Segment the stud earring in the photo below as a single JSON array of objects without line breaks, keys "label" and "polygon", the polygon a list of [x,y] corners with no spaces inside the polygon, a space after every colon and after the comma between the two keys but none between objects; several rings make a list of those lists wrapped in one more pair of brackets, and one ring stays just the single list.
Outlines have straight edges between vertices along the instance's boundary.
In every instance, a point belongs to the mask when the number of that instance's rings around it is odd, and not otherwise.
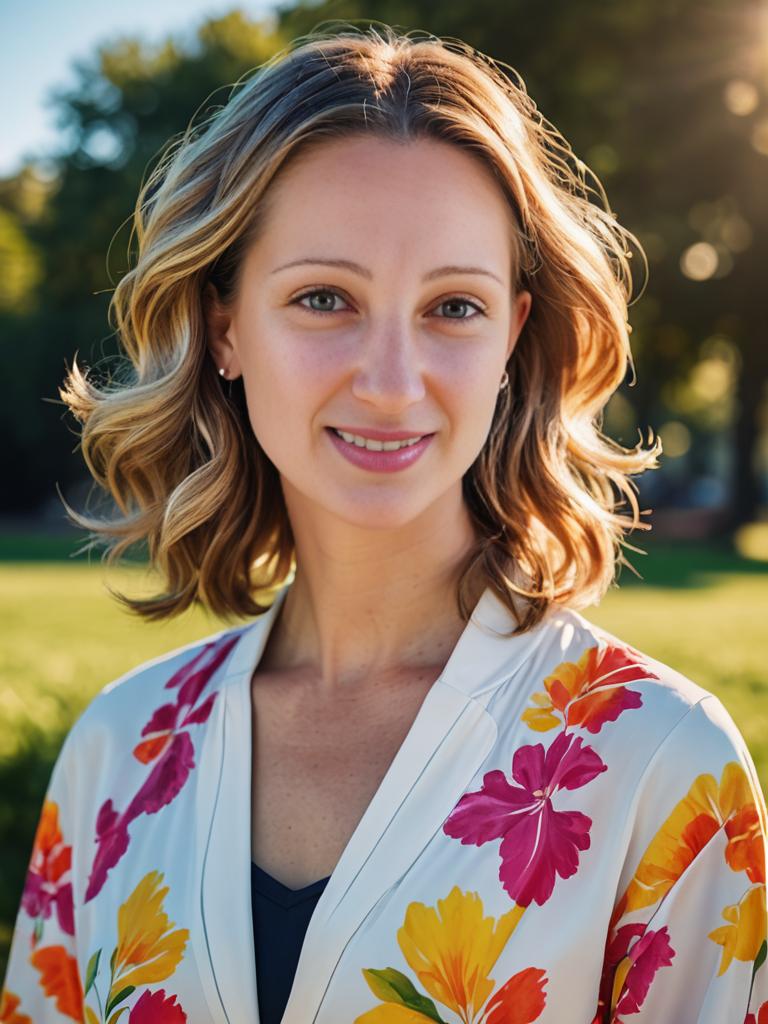
[{"label": "stud earring", "polygon": [[[228,380],[227,398],[232,398],[232,380]],[[219,375],[225,379],[226,379],[226,368],[222,367],[218,371]]]}]

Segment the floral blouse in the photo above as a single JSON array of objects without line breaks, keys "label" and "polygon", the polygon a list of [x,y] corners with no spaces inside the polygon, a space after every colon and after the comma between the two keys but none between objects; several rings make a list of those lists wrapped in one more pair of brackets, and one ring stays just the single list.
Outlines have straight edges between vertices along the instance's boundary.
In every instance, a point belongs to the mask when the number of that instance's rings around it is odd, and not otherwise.
[{"label": "floral blouse", "polygon": [[[282,1024],[768,1024],[768,965],[766,961],[766,803],[745,741],[719,699],[684,676],[591,624],[576,611],[553,605],[535,630],[511,638],[499,634],[514,624],[509,612],[489,587],[484,593],[345,849],[312,913]],[[96,1024],[259,1024],[250,885],[251,679],[290,583],[267,612],[246,627],[229,628],[142,665],[107,685],[90,703],[65,737],[42,805],[0,998],[0,1023],[55,1024],[73,1020]]]}]

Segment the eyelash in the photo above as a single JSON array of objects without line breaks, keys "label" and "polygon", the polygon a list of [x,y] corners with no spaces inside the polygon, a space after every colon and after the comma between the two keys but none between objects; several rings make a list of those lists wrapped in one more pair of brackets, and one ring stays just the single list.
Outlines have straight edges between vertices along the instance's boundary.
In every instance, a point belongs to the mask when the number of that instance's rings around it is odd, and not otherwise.
[{"label": "eyelash", "polygon": [[[337,289],[325,286],[321,286],[306,291],[294,298],[290,304],[297,305],[305,298],[318,294],[331,294],[339,297],[347,301]],[[474,308],[479,316],[487,316],[486,310],[473,300],[457,294],[442,300],[438,305],[439,306],[451,301],[458,301]],[[321,311],[305,306],[300,307],[312,314],[323,316],[343,311],[337,310]],[[475,320],[475,316],[461,318],[441,317],[437,319],[444,319],[450,322],[466,323]]]}]

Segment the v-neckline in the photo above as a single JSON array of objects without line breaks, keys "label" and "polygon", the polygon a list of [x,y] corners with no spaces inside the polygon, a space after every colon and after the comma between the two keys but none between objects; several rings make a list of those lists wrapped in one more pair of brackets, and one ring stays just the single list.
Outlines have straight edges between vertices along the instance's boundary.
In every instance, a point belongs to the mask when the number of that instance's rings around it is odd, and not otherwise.
[{"label": "v-neckline", "polygon": [[330,876],[319,879],[297,889],[290,888],[260,867],[256,862],[251,861],[251,884],[253,890],[285,909],[291,908],[312,898],[321,892],[329,880]]},{"label": "v-neckline", "polygon": [[[477,601],[443,669],[427,693],[407,733],[326,882],[311,916],[282,1024],[309,1024],[314,1021],[329,981],[349,939],[375,905],[404,874],[439,827],[495,743],[498,726],[485,707],[494,689],[517,671],[537,647],[552,613],[552,607],[533,630],[510,637],[505,635],[515,619],[489,586]],[[210,741],[213,759],[219,759],[219,779],[210,782],[207,798],[211,802],[202,842],[207,845],[201,869],[201,906],[213,980],[208,989],[210,1006],[220,1005],[219,1022],[247,1019],[259,1024],[251,910],[231,894],[232,879],[246,879],[251,863],[251,787],[242,783],[252,772],[252,680],[292,580],[279,590],[269,610],[244,629],[229,658],[220,690],[224,699],[217,711],[218,731]]]}]

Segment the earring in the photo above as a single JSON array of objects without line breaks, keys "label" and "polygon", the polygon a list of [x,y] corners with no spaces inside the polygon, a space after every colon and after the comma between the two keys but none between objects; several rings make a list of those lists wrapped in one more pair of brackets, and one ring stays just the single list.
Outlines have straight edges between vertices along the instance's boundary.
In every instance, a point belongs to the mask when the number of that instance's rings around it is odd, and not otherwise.
[{"label": "earring", "polygon": [[[232,396],[232,380],[228,380],[228,389],[227,394],[230,399]],[[218,371],[219,375],[226,379],[226,369],[222,366]]]},{"label": "earring", "polygon": [[503,390],[507,387],[509,383],[509,379],[508,372],[505,370],[500,383],[499,390]]}]

